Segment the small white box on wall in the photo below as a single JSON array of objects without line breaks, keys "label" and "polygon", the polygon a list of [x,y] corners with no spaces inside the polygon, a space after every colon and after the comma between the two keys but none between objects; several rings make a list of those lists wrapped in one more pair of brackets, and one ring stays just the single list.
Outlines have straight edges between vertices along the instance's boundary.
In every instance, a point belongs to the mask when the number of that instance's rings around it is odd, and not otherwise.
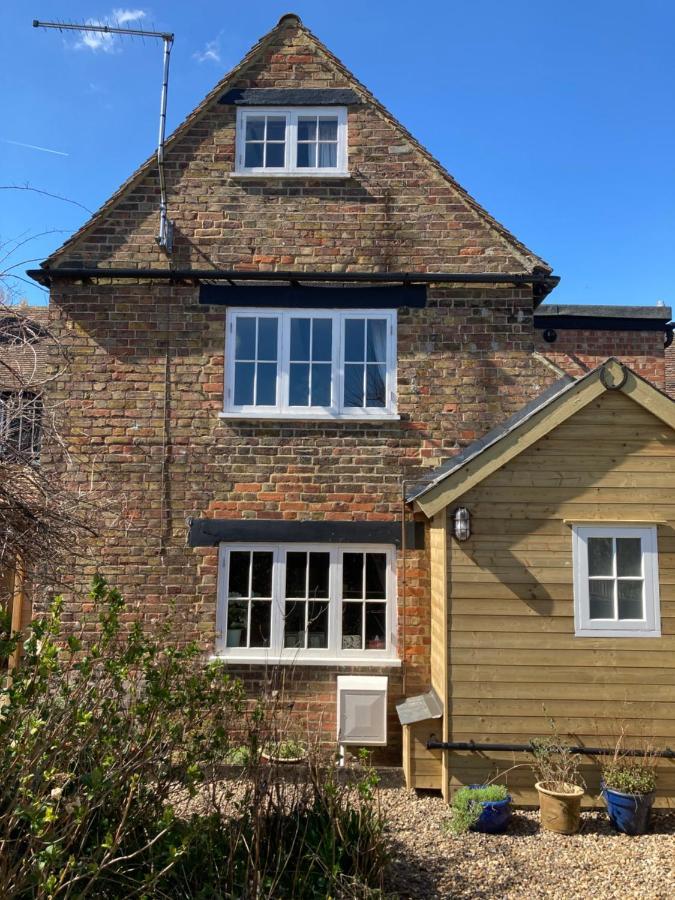
[{"label": "small white box on wall", "polygon": [[381,745],[387,744],[387,692],[388,680],[387,676],[337,676],[337,708],[338,744]]}]

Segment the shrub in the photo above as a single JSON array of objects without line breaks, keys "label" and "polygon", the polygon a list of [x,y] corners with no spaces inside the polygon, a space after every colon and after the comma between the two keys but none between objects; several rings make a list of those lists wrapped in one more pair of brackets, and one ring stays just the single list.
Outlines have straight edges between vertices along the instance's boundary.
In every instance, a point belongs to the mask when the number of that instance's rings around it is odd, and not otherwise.
[{"label": "shrub", "polygon": [[603,767],[602,774],[603,780],[608,788],[625,793],[646,794],[656,790],[656,774],[652,766],[645,765],[640,758],[633,759],[625,758],[620,761],[613,761]]},{"label": "shrub", "polygon": [[505,800],[508,796],[508,790],[505,785],[492,784],[484,786],[460,788],[453,796],[451,806],[452,816],[447,825],[449,831],[456,835],[462,835],[476,825],[483,810],[482,802],[493,802]]},{"label": "shrub", "polygon": [[[373,773],[366,768],[356,784],[340,784],[333,764],[310,754],[304,779],[295,783],[278,778],[274,765],[262,765],[260,748],[279,739],[273,706],[263,699],[247,704],[240,683],[230,678],[221,663],[205,663],[196,647],[166,647],[135,624],[123,628],[124,604],[118,592],[97,577],[91,595],[99,616],[98,638],[85,647],[77,636],[64,634],[60,622],[61,602],[56,600],[49,616],[31,624],[21,665],[0,695],[0,881],[3,898],[125,897],[222,898],[321,897],[338,894],[346,883],[378,886],[383,864],[383,824],[377,805]],[[216,777],[220,766],[236,753],[246,767],[239,780],[223,782]],[[5,632],[0,635],[0,660],[10,654],[17,642]]]},{"label": "shrub", "polygon": [[531,743],[534,757],[534,770],[539,781],[547,789],[562,793],[573,793],[575,788],[583,786],[583,781],[579,772],[580,759],[578,755],[572,751],[571,746],[563,740],[557,734],[550,737],[533,739]]}]

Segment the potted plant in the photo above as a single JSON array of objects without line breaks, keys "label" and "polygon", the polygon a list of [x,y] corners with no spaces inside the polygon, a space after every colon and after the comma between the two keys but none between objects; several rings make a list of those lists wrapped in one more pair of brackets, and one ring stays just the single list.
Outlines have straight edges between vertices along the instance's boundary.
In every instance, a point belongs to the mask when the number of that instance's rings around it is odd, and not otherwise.
[{"label": "potted plant", "polygon": [[563,834],[575,834],[580,828],[580,804],[585,791],[578,771],[579,757],[571,751],[571,747],[557,737],[532,740],[533,751],[535,758],[534,770],[539,780],[535,784],[539,797],[541,822],[544,829]]},{"label": "potted plant", "polygon": [[456,835],[464,834],[469,830],[485,833],[499,833],[505,831],[512,817],[511,798],[505,785],[498,784],[486,784],[482,785],[470,785],[459,789],[453,796],[451,805],[452,816],[448,824],[449,830]]},{"label": "potted plant", "polygon": [[645,834],[648,830],[652,805],[654,801],[656,784],[655,757],[647,750],[638,756],[629,755],[620,748],[621,738],[617,743],[613,757],[602,768],[602,796],[605,801],[610,821],[617,830],[630,835]]},{"label": "potted plant", "polygon": [[303,762],[307,759],[308,753],[308,748],[305,743],[294,739],[288,739],[271,742],[266,744],[262,751],[261,755],[263,759],[269,762],[284,764],[298,764]]}]

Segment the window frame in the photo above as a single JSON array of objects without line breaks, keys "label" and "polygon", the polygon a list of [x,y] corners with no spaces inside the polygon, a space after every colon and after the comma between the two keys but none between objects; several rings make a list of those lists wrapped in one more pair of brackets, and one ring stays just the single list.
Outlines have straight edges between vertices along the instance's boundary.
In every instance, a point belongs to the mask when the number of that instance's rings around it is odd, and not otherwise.
[{"label": "window frame", "polygon": [[[394,545],[373,544],[287,543],[260,542],[248,543],[233,543],[219,544],[215,657],[244,662],[257,662],[291,664],[317,664],[400,665],[397,653],[396,549]],[[329,640],[326,648],[284,648],[285,557],[288,552],[321,552],[330,554],[328,613]],[[342,558],[345,553],[384,553],[387,557],[386,584],[386,598],[383,602],[386,609],[386,645],[384,649],[342,649]],[[270,646],[266,648],[227,647],[228,595],[230,553],[240,551],[252,552],[267,551],[273,553],[272,592],[272,604],[270,630]]]},{"label": "window frame", "polygon": [[[235,174],[277,177],[290,175],[295,176],[348,176],[347,119],[347,107],[342,106],[310,107],[279,107],[273,106],[251,107],[237,107],[236,133]],[[337,117],[337,155],[335,167],[297,167],[297,152],[298,144],[297,133],[298,119],[305,116],[310,116]],[[245,167],[246,123],[249,117],[270,116],[284,116],[286,120],[286,135],[283,167],[267,167],[261,166]]]},{"label": "window frame", "polygon": [[[25,389],[17,390],[0,390],[0,458],[24,464],[35,465],[39,464],[42,445],[42,426],[43,405],[41,395]],[[13,410],[11,405],[16,402],[17,408]]]},{"label": "window frame", "polygon": [[[581,637],[661,637],[657,533],[657,526],[609,524],[605,525],[576,525],[572,526],[575,635]],[[588,564],[588,538],[640,538],[642,551],[644,619],[590,619],[590,608]]]},{"label": "window frame", "polygon": [[[257,419],[334,420],[377,420],[398,419],[397,408],[397,309],[391,309],[320,309],[229,307],[226,312],[225,367],[223,417]],[[351,318],[384,320],[387,324],[385,396],[387,402],[381,407],[349,407],[342,404],[345,370],[344,346],[345,321]],[[331,388],[331,407],[293,405],[289,404],[290,356],[290,343],[291,321],[295,318],[331,319],[332,323]],[[278,318],[276,405],[235,404],[236,323],[239,318]]]}]

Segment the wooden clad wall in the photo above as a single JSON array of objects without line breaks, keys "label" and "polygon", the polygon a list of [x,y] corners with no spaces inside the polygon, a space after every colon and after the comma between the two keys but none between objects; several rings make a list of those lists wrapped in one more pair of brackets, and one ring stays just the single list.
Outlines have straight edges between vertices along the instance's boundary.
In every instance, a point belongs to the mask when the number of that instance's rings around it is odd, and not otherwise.
[{"label": "wooden clad wall", "polygon": [[[449,644],[449,740],[522,742],[550,733],[549,719],[554,718],[559,730],[590,746],[609,746],[623,724],[636,744],[646,737],[659,747],[675,747],[675,432],[624,394],[607,392],[460,498],[471,514],[472,537],[462,544],[448,536]],[[562,520],[586,520],[659,522],[658,537],[662,638],[581,638],[574,635],[571,527]],[[526,755],[451,753],[451,787],[480,780],[493,770],[531,758]],[[661,763],[659,804],[675,803],[675,759]],[[531,772],[518,769],[509,778],[519,801],[527,803],[536,801]],[[598,771],[595,762],[584,770],[590,793],[598,792]]]},{"label": "wooden clad wall", "polygon": [[[448,654],[447,631],[448,600],[447,589],[447,517],[444,510],[431,519],[429,534],[431,608],[431,634],[430,661],[431,685],[441,701],[444,711],[447,707],[448,685]],[[449,797],[449,773],[447,753],[436,751],[435,756],[440,760],[440,782],[432,787],[440,787],[445,799]],[[437,731],[443,739],[447,739],[448,723],[445,713],[441,721],[434,723]]]}]

